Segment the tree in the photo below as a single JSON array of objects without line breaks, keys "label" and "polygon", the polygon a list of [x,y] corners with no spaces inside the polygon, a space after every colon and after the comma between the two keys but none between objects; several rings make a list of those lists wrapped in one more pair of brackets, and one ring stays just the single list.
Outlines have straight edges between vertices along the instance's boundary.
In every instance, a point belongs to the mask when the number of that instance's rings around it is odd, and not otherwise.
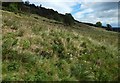
[{"label": "tree", "polygon": [[112,26],[109,24],[105,25],[107,26],[106,30],[112,30]]},{"label": "tree", "polygon": [[66,13],[64,19],[64,23],[67,25],[73,25],[74,24],[74,20],[73,16],[69,13]]},{"label": "tree", "polygon": [[98,27],[102,27],[102,23],[99,21],[100,22],[96,22],[96,26]]},{"label": "tree", "polygon": [[41,9],[42,5],[41,3],[39,7],[40,7]]},{"label": "tree", "polygon": [[26,2],[25,0],[25,5],[28,6],[30,5],[30,2],[27,0]]}]

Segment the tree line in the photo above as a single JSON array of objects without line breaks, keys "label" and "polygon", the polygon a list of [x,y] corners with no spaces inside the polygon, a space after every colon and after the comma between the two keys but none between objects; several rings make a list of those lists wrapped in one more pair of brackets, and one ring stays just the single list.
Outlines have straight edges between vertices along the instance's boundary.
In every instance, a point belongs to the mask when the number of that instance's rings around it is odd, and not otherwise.
[{"label": "tree line", "polygon": [[96,22],[95,26],[98,27],[104,28],[109,31],[112,31],[112,26],[110,24],[106,24],[106,28],[105,26],[102,26],[102,22],[98,21],[100,22]]},{"label": "tree line", "polygon": [[[3,2],[2,5],[2,9],[5,10],[17,13],[20,13],[29,14],[27,15],[32,14],[37,14],[37,15],[45,17],[49,19],[53,19],[57,21],[62,22],[66,25],[73,25],[74,23],[75,22],[79,22],[77,21],[76,21],[70,13],[63,14],[57,13],[59,12],[52,10],[54,9],[48,9],[44,7],[43,8],[41,4],[38,6],[37,6],[34,4],[30,4],[30,2],[28,1],[23,2],[22,0],[20,1],[22,2]],[[106,25],[106,27],[101,25],[103,24],[100,22],[96,22],[96,24],[87,23],[83,23],[91,26],[93,26],[106,29],[106,30],[110,30],[111,31],[112,30],[112,26],[109,24]]]},{"label": "tree line", "polygon": [[73,25],[74,24],[74,20],[73,16],[69,13],[64,14],[66,15],[61,14],[56,11],[55,11],[52,9],[48,9],[44,7],[43,8],[41,4],[38,6],[37,6],[34,4],[30,4],[30,2],[28,1],[24,1],[26,2],[20,1],[22,2],[3,2],[2,5],[2,9],[5,10],[17,13],[20,13],[29,14],[27,15],[32,14],[37,14],[37,15],[45,17],[49,19],[53,19],[57,21],[62,22],[66,25]]}]

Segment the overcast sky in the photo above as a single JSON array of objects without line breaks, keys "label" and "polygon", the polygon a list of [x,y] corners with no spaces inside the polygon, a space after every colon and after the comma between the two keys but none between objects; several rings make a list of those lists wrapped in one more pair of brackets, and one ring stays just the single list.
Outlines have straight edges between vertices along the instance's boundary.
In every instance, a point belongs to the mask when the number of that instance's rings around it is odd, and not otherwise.
[{"label": "overcast sky", "polygon": [[[42,6],[48,8],[53,9],[59,12],[60,13],[64,14],[67,13],[71,13],[75,19],[81,21],[81,22],[85,22],[94,23],[94,24],[99,21],[100,21],[104,24],[102,25],[110,24],[114,27],[117,27],[118,25],[118,1],[120,0],[48,0],[50,1],[46,0],[29,0],[31,4],[32,3],[35,3],[33,4],[38,5],[42,4]],[[25,1],[27,0],[22,0]]]}]

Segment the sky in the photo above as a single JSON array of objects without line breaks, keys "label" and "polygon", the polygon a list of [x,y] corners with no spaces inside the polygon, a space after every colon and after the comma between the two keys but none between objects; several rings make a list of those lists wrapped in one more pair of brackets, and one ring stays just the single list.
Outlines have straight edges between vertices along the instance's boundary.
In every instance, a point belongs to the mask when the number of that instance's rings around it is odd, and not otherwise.
[{"label": "sky", "polygon": [[[94,24],[99,21],[102,22],[103,25],[106,26],[106,24],[110,24],[114,27],[118,27],[118,1],[120,0],[48,0],[50,1],[46,0],[29,0],[30,3],[35,3],[33,4],[38,5],[42,4],[42,7],[51,8],[49,9],[54,9],[54,10],[59,12],[60,13],[64,14],[67,13],[71,13],[74,18],[79,21],[84,22],[92,23]],[[27,0],[22,0],[25,1]]]}]

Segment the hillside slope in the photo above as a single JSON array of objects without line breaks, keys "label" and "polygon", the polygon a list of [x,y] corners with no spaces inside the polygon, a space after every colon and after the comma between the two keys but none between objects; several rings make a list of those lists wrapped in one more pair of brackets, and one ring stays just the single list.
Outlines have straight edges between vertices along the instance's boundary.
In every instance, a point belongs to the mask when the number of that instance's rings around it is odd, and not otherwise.
[{"label": "hillside slope", "polygon": [[92,27],[89,26],[84,24],[80,24],[76,23],[77,24],[71,27],[69,26],[64,26],[63,24],[56,21],[47,19],[36,15],[30,15],[30,16],[22,14],[15,14],[11,12],[6,11],[2,11],[3,26],[2,27],[2,62],[2,79],[6,81],[10,80],[11,81],[16,81],[14,80],[21,81],[39,81],[41,80],[46,81],[50,81],[54,80],[58,81],[69,80],[75,81],[80,80],[80,81],[87,80],[97,80],[95,81],[102,80],[108,80],[113,81],[117,80],[118,76],[118,61],[117,42],[118,40],[117,35],[119,35],[115,32],[110,32],[105,30]]}]

